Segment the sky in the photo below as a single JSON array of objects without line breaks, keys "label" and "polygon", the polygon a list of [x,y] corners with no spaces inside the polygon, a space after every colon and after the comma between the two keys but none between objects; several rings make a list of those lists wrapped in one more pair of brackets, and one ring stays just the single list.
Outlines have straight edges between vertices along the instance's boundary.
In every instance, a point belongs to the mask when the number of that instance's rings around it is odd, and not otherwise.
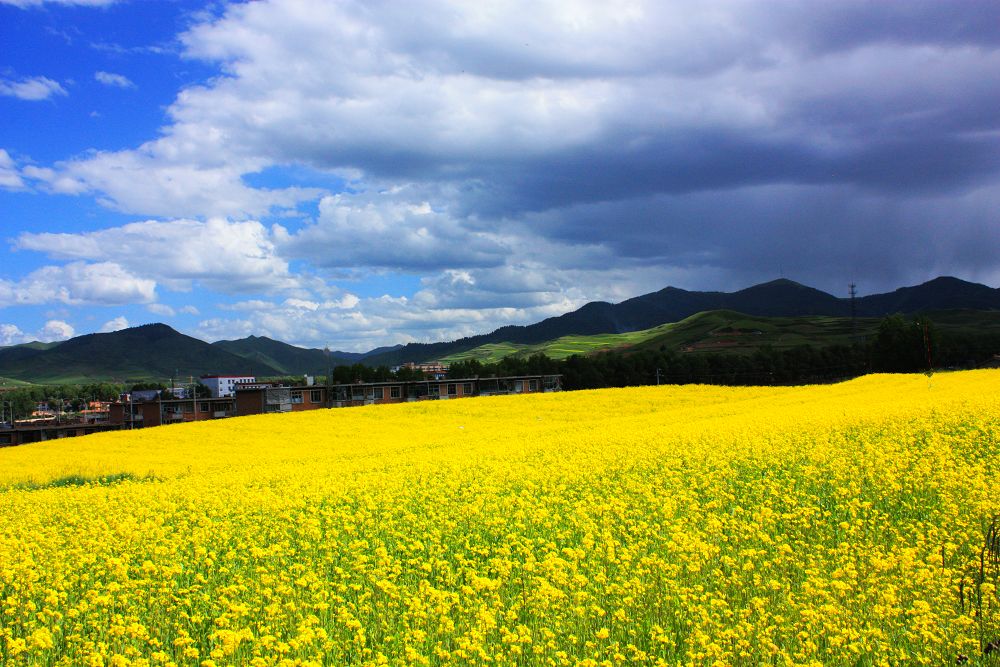
[{"label": "sky", "polygon": [[448,340],[566,313],[592,300],[618,301],[665,287],[732,291],[783,276],[843,297],[852,281],[866,295],[947,275],[1000,286],[1000,8],[995,0],[878,2],[853,0],[549,1],[530,2],[269,0],[246,2],[167,0],[0,0],[0,345],[53,340],[158,321],[207,341],[261,335],[304,346],[359,352],[383,345]]}]

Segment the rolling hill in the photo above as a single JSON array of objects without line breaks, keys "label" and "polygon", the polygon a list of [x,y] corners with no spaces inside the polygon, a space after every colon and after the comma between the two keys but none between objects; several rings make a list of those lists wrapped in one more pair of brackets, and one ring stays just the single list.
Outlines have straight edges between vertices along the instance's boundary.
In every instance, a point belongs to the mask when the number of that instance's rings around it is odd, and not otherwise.
[{"label": "rolling hill", "polygon": [[[526,326],[505,326],[490,333],[447,342],[378,348],[365,353],[331,352],[302,348],[261,336],[207,343],[180,333],[164,324],[151,324],[106,334],[89,334],[58,343],[29,343],[0,349],[0,377],[25,382],[61,383],[106,380],[157,380],[206,374],[254,374],[260,377],[324,373],[330,360],[335,364],[395,365],[408,361],[458,361],[464,359],[495,360],[510,354],[529,355],[538,351],[554,358],[625,347],[667,346],[690,351],[711,350],[739,351],[766,345],[777,347],[850,341],[850,301],[788,280],[776,280],[732,293],[688,291],[672,287],[617,303],[592,302],[570,313]],[[920,285],[856,299],[860,335],[873,331],[881,317],[891,313],[933,312],[933,320],[942,327],[1000,328],[1000,290],[944,276]]]},{"label": "rolling hill", "polygon": [[[412,343],[387,354],[368,356],[364,363],[393,365],[408,361],[423,361],[452,358],[456,355],[488,344],[507,343],[522,345],[535,345],[569,336],[624,333],[644,330],[668,322],[677,322],[701,312],[727,310],[760,317],[787,317],[812,316],[847,317],[851,315],[851,299],[837,297],[786,279],[780,279],[731,293],[689,291],[672,287],[612,304],[604,302],[591,302],[575,311],[530,325],[502,327],[491,333],[448,342],[426,344]],[[962,310],[1000,310],[1000,290],[950,277],[940,277],[917,286],[902,288],[890,293],[871,295],[855,299],[857,317],[880,318],[896,312],[907,314],[927,311]]]},{"label": "rolling hill", "polygon": [[244,374],[252,370],[261,375],[280,375],[278,370],[263,364],[253,364],[247,359],[215,347],[203,341],[180,333],[165,324],[149,324],[115,332],[84,335],[41,349],[30,346],[18,346],[0,349],[0,376],[26,381],[46,383],[68,383],[119,380],[161,380],[165,378],[195,376],[206,374]]},{"label": "rolling hill", "polygon": [[274,368],[279,374],[290,375],[308,374],[324,376],[329,364],[338,365],[352,363],[343,357],[332,353],[328,356],[323,350],[301,348],[265,337],[252,336],[238,340],[224,340],[211,343],[213,347],[246,359],[255,366]]},{"label": "rolling hill", "polygon": [[[734,311],[722,310],[701,312],[677,322],[623,334],[571,335],[537,344],[491,343],[440,358],[445,364],[469,360],[492,363],[508,356],[525,357],[539,353],[554,359],[564,359],[575,354],[586,354],[616,350],[641,350],[664,347],[692,353],[704,352],[749,353],[763,347],[781,349],[805,345],[822,346],[849,343],[875,335],[882,318],[873,317],[861,318],[818,316],[788,317],[766,317],[745,315]],[[1000,311],[966,311],[928,311],[927,314],[941,333],[1000,333]]]},{"label": "rolling hill", "polygon": [[362,363],[370,356],[390,353],[401,346],[381,347],[365,353],[355,353],[339,351],[331,351],[328,356],[326,351],[314,348],[302,348],[266,337],[250,336],[242,339],[216,341],[212,346],[247,359],[255,365],[277,369],[282,375],[299,375],[304,374],[324,376],[329,366],[348,365]]}]

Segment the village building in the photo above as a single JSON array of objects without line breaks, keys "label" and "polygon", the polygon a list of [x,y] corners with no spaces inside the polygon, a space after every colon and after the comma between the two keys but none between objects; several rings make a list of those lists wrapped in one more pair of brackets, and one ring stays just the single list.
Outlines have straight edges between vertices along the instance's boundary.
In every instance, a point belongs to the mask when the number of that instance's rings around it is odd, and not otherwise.
[{"label": "village building", "polygon": [[247,375],[242,376],[232,375],[208,375],[200,377],[200,382],[208,388],[213,398],[221,398],[234,396],[236,385],[242,384],[255,383],[257,378]]}]

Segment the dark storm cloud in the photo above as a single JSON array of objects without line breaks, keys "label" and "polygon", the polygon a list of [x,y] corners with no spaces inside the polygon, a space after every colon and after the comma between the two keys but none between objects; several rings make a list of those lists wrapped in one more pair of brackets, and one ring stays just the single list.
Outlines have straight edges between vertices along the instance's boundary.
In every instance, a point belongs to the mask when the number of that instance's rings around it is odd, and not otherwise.
[{"label": "dark storm cloud", "polygon": [[[661,195],[645,198],[583,205],[527,216],[522,223],[549,237],[557,237],[570,244],[591,244],[595,238],[604,239],[612,254],[641,266],[665,265],[705,271],[719,277],[710,287],[726,289],[783,276],[836,292],[852,280],[865,283],[868,292],[926,280],[928,276],[951,273],[960,266],[968,278],[990,280],[997,276],[995,251],[999,236],[995,222],[995,207],[1000,201],[1000,187],[959,197],[904,198],[861,192],[851,186],[820,186],[770,185],[682,195]],[[565,219],[572,218],[574,225],[565,225]]]},{"label": "dark storm cloud", "polygon": [[1000,46],[1000,4],[990,0],[955,2],[935,0],[908,0],[904,2],[873,2],[869,0],[845,0],[834,2],[794,2],[774,3],[759,7],[757,26],[776,34],[782,34],[804,51],[819,53],[849,49],[862,45],[884,43],[908,45],[934,44],[949,46],[971,45],[992,48]]},{"label": "dark storm cloud", "polygon": [[[575,270],[587,262],[581,247],[600,248],[603,267],[630,270],[651,264],[682,268],[687,276],[772,276],[777,265],[829,282],[846,271],[869,273],[878,281],[931,277],[936,272],[987,276],[996,262],[978,249],[1000,246],[1000,224],[991,224],[1000,176],[1000,2],[629,2],[543,2],[524,5],[341,3],[268,1],[230,5],[222,18],[198,25],[182,38],[189,56],[215,61],[225,76],[182,92],[170,110],[174,125],[139,151],[66,164],[74,186],[101,191],[121,209],[137,209],[136,184],[152,184],[146,201],[171,205],[274,165],[300,165],[341,174],[350,186],[336,208],[278,239],[282,254],[331,270],[374,267],[419,273],[510,268],[525,254],[536,264]],[[266,204],[289,206],[314,194],[232,187],[233,210],[256,211]],[[163,168],[163,181],[139,177],[148,164]],[[475,283],[483,303],[501,292]],[[204,188],[206,166],[223,165]],[[189,175],[192,187],[177,188],[178,174]]]}]

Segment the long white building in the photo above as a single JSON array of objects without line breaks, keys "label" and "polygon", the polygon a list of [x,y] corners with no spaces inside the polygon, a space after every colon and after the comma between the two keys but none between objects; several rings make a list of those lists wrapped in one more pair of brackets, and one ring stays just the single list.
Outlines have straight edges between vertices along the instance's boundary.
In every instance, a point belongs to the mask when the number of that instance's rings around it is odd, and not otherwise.
[{"label": "long white building", "polygon": [[255,376],[219,375],[201,376],[200,382],[209,389],[213,398],[232,397],[235,393],[235,386],[239,383],[256,383]]}]

